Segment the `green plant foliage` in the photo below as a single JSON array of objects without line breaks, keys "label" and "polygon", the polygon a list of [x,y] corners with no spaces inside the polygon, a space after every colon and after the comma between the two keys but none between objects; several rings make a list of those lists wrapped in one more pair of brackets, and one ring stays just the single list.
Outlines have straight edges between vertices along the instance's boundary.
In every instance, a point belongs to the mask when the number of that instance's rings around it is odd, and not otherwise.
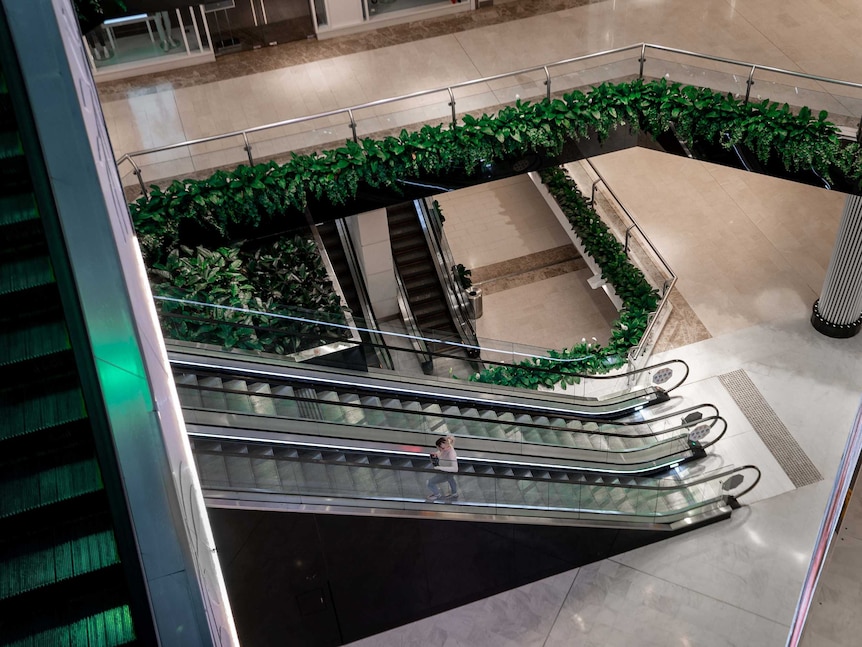
[{"label": "green plant foliage", "polygon": [[[672,128],[690,145],[698,141],[727,147],[743,143],[765,163],[774,157],[790,171],[810,168],[828,180],[838,178],[858,192],[862,189],[862,156],[858,143],[840,141],[837,127],[828,121],[825,111],[815,115],[806,107],[794,112],[789,106],[767,101],[747,104],[732,95],[661,80],[635,80],[618,84],[604,83],[587,92],[575,91],[551,100],[517,102],[494,115],[464,116],[460,124],[450,127],[428,125],[378,140],[369,138],[310,155],[294,155],[288,162],[241,166],[229,172],[220,171],[205,180],[177,180],[163,190],[153,186],[148,193],[129,206],[148,264],[165,263],[167,254],[177,246],[187,222],[216,239],[233,240],[238,233],[303,211],[311,198],[337,205],[350,203],[361,185],[400,193],[401,182],[454,173],[476,174],[487,164],[534,153],[549,157],[558,156],[568,144],[593,135],[601,141],[617,128],[623,127],[657,136]],[[599,219],[568,193],[556,197],[585,242],[596,247],[590,251],[626,305],[614,329],[612,339],[593,368],[602,371],[640,338],[652,298],[620,257],[608,231],[600,231]],[[593,348],[575,346],[566,355],[598,357]],[[529,377],[527,386],[533,386],[544,379]]]},{"label": "green plant foliage", "polygon": [[164,261],[153,264],[149,271],[154,294],[208,305],[158,300],[160,318],[166,337],[191,342],[221,345],[224,349],[238,349],[283,354],[294,353],[344,336],[342,329],[285,319],[260,313],[297,315],[305,318],[344,323],[339,296],[334,292],[312,241],[297,237],[291,240],[279,240],[250,254],[242,252],[239,247],[222,247],[212,251],[200,246],[193,250],[181,245],[169,252]]},{"label": "green plant foliage", "polygon": [[472,278],[471,280],[472,271],[468,269],[462,264],[458,264],[454,266],[454,277],[456,282],[465,290],[469,289],[472,285]]},{"label": "green plant foliage", "polygon": [[586,200],[574,182],[562,168],[554,168],[539,172],[542,180],[566,216],[573,230],[581,240],[585,250],[602,269],[602,276],[612,285],[623,303],[619,318],[612,327],[611,336],[608,345],[582,343],[561,351],[548,351],[548,358],[527,359],[514,366],[490,368],[471,376],[472,381],[535,389],[541,386],[551,388],[558,384],[569,385],[578,382],[577,374],[596,374],[605,373],[624,362],[627,351],[638,344],[647,326],[649,316],[658,306],[659,296],[638,268],[630,263],[624,248]]}]

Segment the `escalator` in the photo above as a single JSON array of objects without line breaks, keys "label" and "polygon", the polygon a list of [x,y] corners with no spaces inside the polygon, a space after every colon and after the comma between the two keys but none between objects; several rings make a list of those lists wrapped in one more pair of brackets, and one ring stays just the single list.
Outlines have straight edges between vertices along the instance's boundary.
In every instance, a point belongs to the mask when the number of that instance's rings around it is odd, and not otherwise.
[{"label": "escalator", "polygon": [[[464,341],[451,312],[446,294],[440,280],[436,262],[431,253],[414,203],[408,202],[386,208],[394,263],[403,281],[412,317],[423,335],[452,342]],[[465,355],[465,350],[455,346],[431,343],[428,348],[432,353]]]},{"label": "escalator", "polygon": [[333,220],[315,226],[317,242],[322,248],[337,281],[346,304],[350,310],[358,327],[359,336],[363,341],[367,366],[392,369],[392,360],[389,354],[383,337],[375,332],[378,328],[359,265],[343,220]]},{"label": "escalator", "polygon": [[123,546],[115,515],[117,499],[112,499],[105,483],[113,483],[110,472],[100,467],[98,443],[84,400],[83,382],[70,339],[71,322],[59,287],[63,275],[62,245],[44,175],[42,161],[14,52],[10,49],[4,16],[0,13],[0,236],[0,645],[150,645],[156,636],[149,624],[133,611],[141,589],[140,571],[130,577],[139,566],[121,558]]},{"label": "escalator", "polygon": [[227,436],[191,431],[192,446],[207,501],[210,506],[357,515],[433,518],[438,515],[465,520],[672,531],[683,530],[729,517],[739,498],[756,485],[761,473],[753,465],[658,479],[592,474],[558,468],[459,458],[458,497],[444,501],[426,501],[426,482],[435,472],[427,455],[402,449],[374,450],[327,443],[308,444]]},{"label": "escalator", "polygon": [[727,426],[713,405],[701,405],[661,414],[646,420],[623,422],[584,420],[566,399],[507,398],[494,400],[495,392],[455,392],[436,385],[415,385],[366,375],[364,380],[351,380],[348,376],[308,369],[269,373],[247,366],[230,368],[173,358],[172,363],[186,423],[214,429],[230,427],[251,433],[288,434],[298,436],[431,447],[439,435],[457,435],[459,452],[494,460],[526,459],[584,470],[632,474],[655,473],[704,456],[704,450],[724,436]]}]

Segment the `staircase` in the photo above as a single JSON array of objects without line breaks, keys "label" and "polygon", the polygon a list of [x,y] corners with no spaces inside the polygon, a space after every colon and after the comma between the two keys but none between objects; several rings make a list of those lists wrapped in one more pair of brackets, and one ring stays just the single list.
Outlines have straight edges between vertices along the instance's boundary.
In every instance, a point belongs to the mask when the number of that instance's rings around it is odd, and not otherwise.
[{"label": "staircase", "polygon": [[[27,109],[26,102],[14,97],[7,84],[15,60],[3,51],[0,73],[0,645],[86,645],[90,646],[139,644],[130,608],[130,592],[119,552],[108,499],[97,460],[91,423],[87,412],[48,244],[45,223],[37,205],[34,181],[22,141],[32,142],[16,117],[15,106]],[[27,149],[38,152],[38,142]]]}]

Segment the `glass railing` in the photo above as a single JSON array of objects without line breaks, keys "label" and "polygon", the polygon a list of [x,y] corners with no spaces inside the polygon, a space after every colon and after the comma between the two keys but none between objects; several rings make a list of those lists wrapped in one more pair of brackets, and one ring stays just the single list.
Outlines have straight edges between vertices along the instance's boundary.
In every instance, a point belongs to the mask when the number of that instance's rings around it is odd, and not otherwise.
[{"label": "glass railing", "polygon": [[[422,376],[462,385],[472,374],[476,362],[481,361],[484,366],[510,366],[528,361],[541,362],[541,367],[520,367],[524,371],[563,376],[571,383],[557,388],[560,394],[575,396],[596,409],[617,398],[625,399],[640,393],[672,392],[685,381],[690,368],[681,360],[671,360],[628,371],[624,358],[619,358],[618,367],[603,375],[587,374],[582,367],[591,356],[568,359],[550,358],[547,350],[515,343],[481,338],[476,346],[427,333],[421,336],[404,332],[377,330],[389,349],[397,374],[413,378]],[[339,321],[339,315],[333,315],[330,322],[320,313],[285,307],[278,312],[260,312],[167,297],[156,297],[157,308],[170,303],[170,326],[162,326],[168,344],[186,329],[182,323],[187,321],[210,333],[210,321],[218,335],[209,340],[204,334],[179,338],[193,341],[174,341],[173,346],[200,349],[208,355],[227,351],[242,357],[254,357],[269,361],[297,361],[320,356],[320,349],[327,345],[335,352],[368,344],[359,338],[358,332],[364,329],[364,321],[354,317],[354,326]],[[434,363],[434,374],[430,375],[421,369],[428,355],[444,361]],[[266,326],[243,323],[243,317],[261,317],[268,322]],[[179,311],[179,305],[194,309],[197,314],[187,315]],[[441,351],[421,350],[432,343],[445,350]],[[524,389],[512,387],[498,387],[522,394]],[[226,320],[222,313],[232,310],[236,315]],[[249,342],[228,346],[224,345],[237,339]],[[259,339],[266,339],[266,348],[258,348]],[[274,346],[286,349],[285,353],[272,352]],[[459,353],[465,359],[453,361],[452,356]]]},{"label": "glass railing", "polygon": [[289,442],[236,440],[216,435],[192,434],[193,448],[204,489],[208,497],[254,499],[260,497],[275,505],[326,506],[328,512],[348,512],[352,508],[375,508],[378,514],[427,510],[430,505],[447,514],[489,514],[533,516],[539,524],[548,519],[584,522],[642,524],[651,528],[672,527],[721,508],[724,514],[758,483],[761,473],[755,466],[731,467],[686,481],[674,476],[660,478],[603,476],[556,469],[539,469],[514,463],[504,464],[487,461],[459,459],[459,472],[455,475],[458,497],[442,504],[426,502],[427,479],[441,473],[432,469],[426,454],[404,451],[368,451],[333,445],[306,445]]},{"label": "glass railing", "polygon": [[855,134],[862,112],[862,84],[854,83],[650,44],[642,43],[516,71],[323,112],[198,139],[126,153],[117,162],[124,185],[138,184],[144,194],[148,185],[175,178],[206,176],[218,169],[231,169],[240,164],[273,160],[286,161],[292,153],[317,151],[342,145],[345,140],[398,134],[403,129],[416,129],[425,124],[455,124],[464,115],[495,111],[520,100],[558,96],[575,88],[586,89],[603,82],[645,78],[661,78],[727,92],[748,101],[770,100],[789,104],[793,110],[806,106],[816,113],[826,109],[831,121]]},{"label": "glass railing", "polygon": [[656,310],[649,315],[649,322],[638,344],[628,352],[628,360],[633,366],[644,365],[657,341],[668,314],[668,304],[677,276],[661,253],[649,238],[635,218],[619,199],[609,184],[589,159],[584,162],[590,171],[588,178],[592,180],[590,187],[590,201],[593,208],[623,244],[627,255],[631,262],[642,271],[646,279],[661,297]]},{"label": "glass railing", "polygon": [[[481,399],[471,400],[469,396],[447,401],[444,394],[430,392],[423,395],[414,388],[398,392],[396,384],[381,388],[311,381],[266,379],[264,375],[221,372],[193,372],[189,370],[177,373],[175,379],[187,422],[218,425],[225,417],[204,415],[197,412],[231,413],[230,426],[239,429],[277,431],[281,429],[305,435],[432,447],[440,435],[456,435],[459,448],[513,455],[551,458],[575,462],[582,469],[615,469],[622,473],[643,473],[664,469],[699,455],[698,449],[715,444],[725,433],[728,426],[712,404],[690,407],[633,424],[585,421],[564,413],[518,409],[517,405],[506,403],[494,408]],[[272,418],[292,421],[288,426],[273,424]]]}]

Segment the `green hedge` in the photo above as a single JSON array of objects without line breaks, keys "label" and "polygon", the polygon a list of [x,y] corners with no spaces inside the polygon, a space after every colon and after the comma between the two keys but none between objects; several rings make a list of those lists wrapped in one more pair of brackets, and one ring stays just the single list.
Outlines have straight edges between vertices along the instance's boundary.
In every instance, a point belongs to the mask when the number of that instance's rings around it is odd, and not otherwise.
[{"label": "green hedge", "polygon": [[[535,389],[541,386],[551,388],[558,384],[573,384],[579,380],[573,373],[605,373],[625,362],[627,351],[639,342],[647,326],[649,314],[657,309],[659,294],[648,282],[642,272],[629,261],[624,247],[601,219],[566,172],[559,167],[540,171],[542,180],[568,220],[573,230],[581,240],[587,254],[591,256],[602,270],[602,275],[613,287],[623,303],[618,319],[614,322],[608,346],[580,343],[568,349],[548,351],[548,358],[529,359],[512,366],[496,366],[471,376],[471,381]],[[562,363],[557,360],[579,360]]]},{"label": "green hedge", "polygon": [[[806,107],[794,114],[788,106],[767,101],[745,104],[731,95],[662,80],[599,84],[587,93],[574,91],[559,99],[515,103],[494,115],[466,116],[456,127],[426,126],[415,132],[402,131],[398,137],[370,138],[311,155],[294,155],[289,162],[241,166],[230,172],[218,171],[206,180],[176,180],[163,190],[153,185],[149,193],[129,206],[144,251],[177,250],[184,222],[189,222],[223,240],[232,240],[238,232],[259,226],[270,227],[288,214],[300,213],[312,198],[340,206],[353,200],[361,184],[400,193],[400,181],[447,175],[452,172],[476,174],[486,163],[514,159],[533,152],[548,158],[558,157],[567,144],[595,135],[601,141],[615,128],[624,127],[658,136],[674,126],[677,134],[690,145],[699,140],[727,147],[744,143],[765,163],[775,156],[790,171],[811,168],[828,180],[839,179],[856,191],[862,186],[862,157],[857,142],[840,142],[837,127],[828,121],[825,111],[815,116]],[[596,355],[590,370],[604,370],[609,359],[622,354],[623,346],[636,344],[643,329],[641,316],[654,296],[644,295],[622,278],[614,287],[626,303],[605,357]],[[560,198],[571,202],[572,218],[579,222],[586,217],[576,198]],[[618,260],[596,258],[604,272],[612,272]],[[591,234],[582,237],[587,244]]]},{"label": "green hedge", "polygon": [[348,203],[355,195],[360,184],[399,192],[399,180],[444,175],[454,170],[474,175],[484,163],[511,159],[532,152],[555,158],[567,143],[596,134],[601,140],[617,127],[637,129],[656,136],[668,130],[673,122],[677,133],[690,144],[699,139],[728,147],[742,143],[757,153],[763,162],[776,155],[789,171],[811,167],[828,179],[839,175],[858,190],[862,176],[861,148],[854,142],[843,145],[824,111],[815,117],[805,107],[796,115],[787,107],[767,101],[745,104],[731,96],[706,89],[662,81],[636,81],[617,84],[605,83],[586,93],[575,91],[559,99],[524,102],[478,118],[467,116],[456,127],[430,126],[378,140],[369,138],[312,155],[296,155],[282,166],[273,162],[218,172],[206,180],[177,180],[163,190],[157,187],[129,206],[141,237],[175,238],[180,221],[190,217],[224,234],[234,226],[261,223],[303,210],[311,197],[338,205]]}]

